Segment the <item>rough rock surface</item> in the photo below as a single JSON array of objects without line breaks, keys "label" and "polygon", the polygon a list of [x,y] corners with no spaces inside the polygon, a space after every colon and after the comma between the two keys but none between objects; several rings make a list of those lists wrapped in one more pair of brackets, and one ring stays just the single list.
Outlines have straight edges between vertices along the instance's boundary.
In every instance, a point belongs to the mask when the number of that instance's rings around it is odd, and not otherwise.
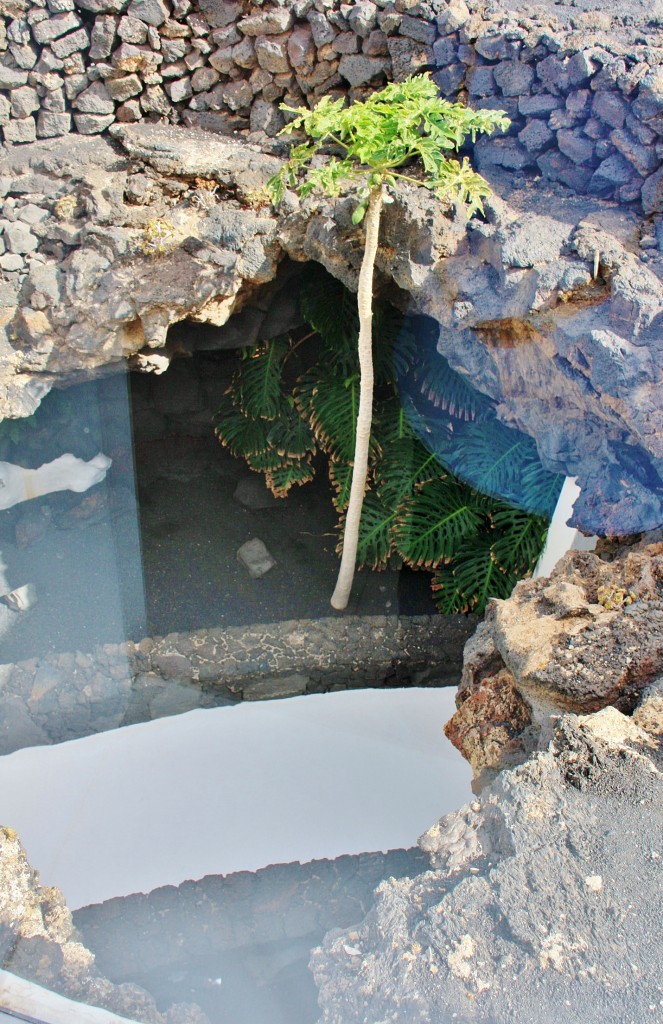
[{"label": "rough rock surface", "polygon": [[[561,709],[584,713],[612,705],[631,714],[643,691],[663,673],[663,546],[660,542],[622,550],[612,562],[590,552],[569,552],[549,578],[520,581],[509,600],[491,602],[484,622],[466,647],[463,674],[457,697],[458,710],[444,730],[471,763],[476,773],[523,758],[539,739],[545,743],[550,715]],[[610,609],[610,596],[622,593],[629,603]]]},{"label": "rough rock surface", "polygon": [[[663,519],[662,372],[660,320],[663,313],[663,262],[644,246],[646,229],[636,216],[604,200],[555,195],[545,184],[522,188],[497,175],[486,221],[470,221],[411,185],[386,209],[378,258],[378,285],[410,309],[433,317],[440,323],[440,351],[495,402],[499,418],[536,438],[545,468],[577,476],[582,492],[574,512],[576,524],[586,531],[620,535],[658,526]],[[321,261],[330,272],[355,288],[361,253],[348,201],[300,203],[291,195],[275,217],[260,190],[278,165],[277,159],[241,141],[159,125],[126,125],[115,128],[116,145],[100,139],[53,140],[11,151],[6,168],[6,206],[10,213],[8,271],[0,288],[2,369],[0,411],[4,416],[30,415],[51,383],[80,370],[90,372],[163,347],[169,325],[188,318],[220,325],[252,302],[258,288],[273,280],[283,257]]]},{"label": "rough rock surface", "polygon": [[212,875],[176,886],[163,886],[149,893],[117,898],[76,910],[73,918],[88,947],[94,950],[99,967],[118,983],[134,980],[148,971],[191,967],[191,949],[199,949],[201,932],[205,937],[205,955],[211,957],[242,949],[248,960],[254,948],[274,946],[263,969],[268,977],[275,969],[269,961],[288,963],[289,957],[283,955],[288,946],[301,948],[305,939],[311,949],[330,928],[347,926],[369,909],[374,890],[383,878],[416,874],[427,867],[426,857],[418,848],[388,852],[348,855],[329,860],[273,865],[254,872],[240,872],[226,876]]},{"label": "rough rock surface", "polygon": [[202,1024],[206,1020],[197,1006],[175,1005],[165,1014],[159,1012],[153,999],[146,991],[130,983],[115,985],[100,975],[94,964],[94,955],[80,942],[71,915],[58,888],[41,886],[36,873],[29,864],[19,838],[11,828],[0,826],[0,964],[5,969],[76,1000],[103,1007],[147,1024]]},{"label": "rough rock surface", "polygon": [[376,905],[361,924],[349,930],[330,932],[310,962],[320,992],[321,1024],[388,1021],[401,1024],[458,1020],[477,1024],[548,1023],[556,1019],[601,1024],[631,1024],[660,1019],[663,995],[658,966],[663,935],[659,909],[663,891],[661,868],[662,821],[661,750],[646,733],[613,707],[585,718],[563,717],[549,749],[517,768],[502,772],[476,802],[446,817],[419,840],[431,859],[433,869],[413,878],[387,880],[378,888]]},{"label": "rough rock surface", "polygon": [[399,685],[455,685],[460,671],[463,645],[477,620],[459,615],[454,617],[346,616],[342,618],[288,621],[224,629],[217,628],[144,639],[138,643],[100,645],[90,651],[71,651],[0,666],[0,755],[33,745],[45,745],[192,710],[233,704],[245,700],[275,699],[307,693]]},{"label": "rough rock surface", "polygon": [[513,122],[506,136],[480,143],[481,165],[511,168],[528,176],[539,174],[588,194],[615,196],[626,203],[640,200],[647,213],[661,213],[660,129],[663,106],[658,72],[663,52],[660,11],[640,0],[624,0],[608,12],[593,2],[517,4],[437,0],[346,4],[341,0],[282,0],[274,8],[232,2],[217,4],[204,0],[132,2],[129,6],[122,0],[56,0],[50,6],[39,0],[14,0],[0,11],[0,125],[6,146],[77,132],[88,136],[106,132],[111,125],[155,119],[222,132],[240,131],[255,139],[275,136],[284,123],[277,103],[313,103],[330,91],[353,100],[391,79],[398,81],[423,69],[432,72],[443,95],[479,106],[506,108]]}]

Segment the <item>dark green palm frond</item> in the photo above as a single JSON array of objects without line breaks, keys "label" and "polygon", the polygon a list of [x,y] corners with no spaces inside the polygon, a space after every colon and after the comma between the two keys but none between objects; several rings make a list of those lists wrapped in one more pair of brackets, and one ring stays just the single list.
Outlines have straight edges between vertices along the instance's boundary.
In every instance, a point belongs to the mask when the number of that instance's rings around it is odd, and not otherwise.
[{"label": "dark green palm frond", "polygon": [[504,599],[509,596],[518,579],[517,575],[503,572],[494,561],[490,532],[473,540],[471,544],[463,545],[456,555],[451,566],[458,591],[465,598],[468,610],[473,610],[480,614],[484,612],[488,600],[493,597]]},{"label": "dark green palm frond", "polygon": [[269,444],[281,456],[285,456],[289,459],[301,459],[309,453],[314,454],[316,450],[315,440],[308,423],[299,412],[290,396],[282,401],[279,413],[270,425],[267,437]]},{"label": "dark green palm frond", "polygon": [[[386,568],[393,546],[391,535],[391,530],[395,515],[395,512],[387,508],[374,493],[368,492],[365,496],[361,515],[356,564],[358,568],[365,567],[375,570],[381,570]],[[341,531],[341,539],[344,534],[345,516],[340,523]],[[337,550],[340,555],[342,548],[342,538],[338,546]]]},{"label": "dark green palm frond", "polygon": [[522,502],[524,507],[549,519],[551,519],[564,482],[564,475],[552,473],[544,469],[537,455],[524,468],[521,476]]},{"label": "dark green palm frond", "polygon": [[412,419],[408,412],[407,407],[402,404],[397,397],[391,397],[378,402],[374,411],[372,429],[377,445],[381,448],[385,448],[398,441],[408,438],[414,438],[415,434],[412,423]]},{"label": "dark green palm frond", "polygon": [[281,384],[283,361],[290,348],[288,338],[277,338],[262,343],[244,352],[233,380],[233,393],[237,402],[245,414],[252,419],[274,420],[279,413],[283,399]]},{"label": "dark green palm frond", "polygon": [[376,484],[376,492],[386,505],[394,509],[418,487],[439,476],[442,469],[434,454],[430,452],[415,438],[402,438],[383,448],[374,465],[373,474]]},{"label": "dark green palm frond", "polygon": [[359,331],[359,320],[356,296],[343,286],[341,282],[321,270],[314,276],[310,276],[303,286],[300,305],[302,316],[322,338],[331,359],[340,373],[349,374],[357,369],[357,342]]},{"label": "dark green palm frond", "polygon": [[400,312],[388,303],[375,301],[373,310],[372,345],[375,381],[377,385],[393,382],[408,373],[417,353],[415,336],[411,327]]},{"label": "dark green palm frond", "polygon": [[346,510],[349,500],[352,479],[353,467],[350,463],[342,462],[335,462],[330,459],[328,464],[329,478],[335,492],[332,499],[335,508],[337,512],[341,513]]},{"label": "dark green palm frond", "polygon": [[266,473],[265,480],[267,486],[276,498],[285,497],[293,486],[301,486],[311,481],[316,472],[307,459],[293,461],[282,467]]},{"label": "dark green palm frond", "polygon": [[264,451],[256,454],[244,456],[249,468],[257,472],[265,472],[274,471],[288,466],[294,461],[286,456],[281,456],[275,449],[271,447]]},{"label": "dark green palm frond", "polygon": [[247,458],[264,452],[269,449],[269,443],[267,437],[269,426],[268,422],[263,420],[253,420],[244,415],[240,409],[234,405],[228,391],[223,397],[221,406],[215,416],[215,432],[222,445],[228,448],[233,456]]},{"label": "dark green palm frond", "polygon": [[511,501],[518,494],[523,470],[531,461],[533,443],[529,437],[516,430],[506,427],[494,418],[478,423],[468,423],[461,425],[455,433],[449,459],[453,472],[479,491]]},{"label": "dark green palm frond", "polygon": [[[318,366],[299,377],[295,390],[295,401],[300,412],[308,421],[321,448],[336,461],[352,462],[354,458],[357,418],[359,403],[359,375],[343,378],[330,369],[323,370]],[[373,450],[376,444],[373,438],[371,443]]]},{"label": "dark green palm frond", "polygon": [[471,421],[484,418],[490,411],[493,405],[488,397],[477,391],[464,376],[452,369],[447,360],[428,342],[420,350],[414,370],[417,381],[422,394],[433,406],[446,412],[457,419]]},{"label": "dark green palm frond", "polygon": [[460,592],[453,568],[453,563],[448,564],[442,563],[433,574],[431,582],[431,588],[433,592],[433,599],[439,612],[446,615],[465,613],[471,610],[471,602]]},{"label": "dark green palm frond", "polygon": [[394,525],[394,539],[398,552],[407,564],[414,568],[433,568],[443,561],[449,561],[455,554],[462,542],[476,535],[485,519],[476,495],[451,476],[433,480],[403,502]]},{"label": "dark green palm frond", "polygon": [[519,431],[505,426],[494,418],[481,422],[462,424],[455,434],[455,441],[443,462],[449,466],[455,474],[475,488],[530,512],[551,516],[563,481],[561,476],[549,473],[542,467],[534,439]]},{"label": "dark green palm frond", "polygon": [[500,505],[489,515],[496,532],[492,542],[493,557],[499,568],[504,572],[517,575],[518,579],[533,569],[544,547],[548,525],[547,520],[518,509]]}]

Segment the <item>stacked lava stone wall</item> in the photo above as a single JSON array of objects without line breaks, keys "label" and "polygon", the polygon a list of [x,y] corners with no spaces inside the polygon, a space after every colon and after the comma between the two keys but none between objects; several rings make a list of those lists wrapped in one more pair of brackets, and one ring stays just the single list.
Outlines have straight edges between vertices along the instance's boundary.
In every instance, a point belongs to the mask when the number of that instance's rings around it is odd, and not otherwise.
[{"label": "stacked lava stone wall", "polygon": [[74,133],[102,134],[114,121],[161,120],[218,131],[274,136],[284,124],[278,103],[311,103],[324,94],[347,94],[353,100],[386,83],[426,69],[432,71],[443,95],[473,104],[507,109],[513,123],[507,137],[483,139],[477,148],[480,166],[498,165],[518,173],[537,173],[579,191],[629,202],[641,199],[646,213],[661,209],[663,130],[663,33],[656,23],[640,28],[617,26],[606,15],[581,12],[563,24],[509,14],[496,3],[478,8],[478,0],[374,0],[284,0],[279,4],[253,4],[236,0],[0,0],[0,123],[6,144],[20,144]]}]

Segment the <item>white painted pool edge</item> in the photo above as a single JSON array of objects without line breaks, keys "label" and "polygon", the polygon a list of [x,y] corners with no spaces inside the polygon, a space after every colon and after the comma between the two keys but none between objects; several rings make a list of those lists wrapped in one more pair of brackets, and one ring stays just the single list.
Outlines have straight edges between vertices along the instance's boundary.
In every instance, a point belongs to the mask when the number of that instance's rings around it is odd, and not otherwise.
[{"label": "white painted pool edge", "polygon": [[0,969],[0,1019],[10,1020],[15,1019],[4,1015],[1,1011],[6,1010],[40,1020],[47,1024],[139,1024],[134,1020],[120,1016],[107,1010],[74,1001],[6,971]]}]

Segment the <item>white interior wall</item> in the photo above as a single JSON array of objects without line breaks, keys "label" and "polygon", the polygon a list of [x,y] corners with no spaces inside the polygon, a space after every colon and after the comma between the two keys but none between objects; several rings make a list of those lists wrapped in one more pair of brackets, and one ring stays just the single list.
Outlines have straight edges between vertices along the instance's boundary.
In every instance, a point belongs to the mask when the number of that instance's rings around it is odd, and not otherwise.
[{"label": "white interior wall", "polygon": [[394,690],[356,690],[204,710],[108,732],[51,747],[31,748],[0,758],[0,823],[16,829],[43,884],[60,886],[71,909],[113,897],[214,874],[257,869],[270,864],[413,846],[418,836],[440,817],[470,799],[471,769],[441,731],[454,710],[455,688]]}]

